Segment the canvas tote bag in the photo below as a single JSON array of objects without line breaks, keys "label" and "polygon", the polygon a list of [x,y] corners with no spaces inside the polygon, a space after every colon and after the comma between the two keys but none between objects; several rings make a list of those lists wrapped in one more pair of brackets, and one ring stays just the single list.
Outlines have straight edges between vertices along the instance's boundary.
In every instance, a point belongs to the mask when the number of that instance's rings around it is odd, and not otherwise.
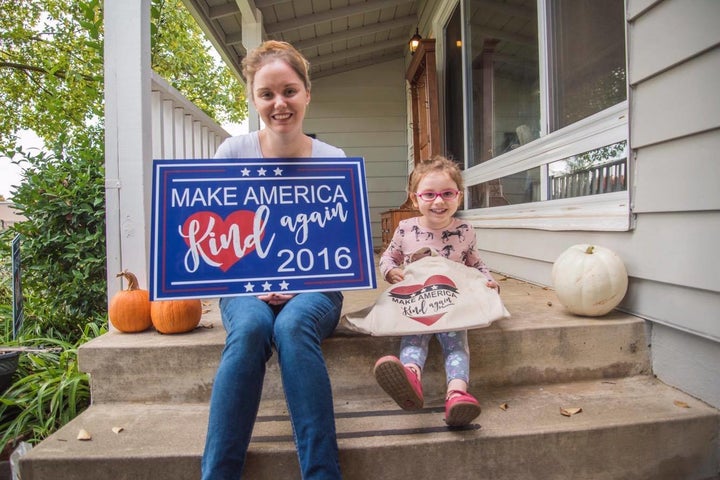
[{"label": "canvas tote bag", "polygon": [[381,294],[373,305],[345,315],[349,328],[372,336],[391,336],[455,331],[485,327],[497,320],[510,316],[497,291],[486,286],[487,278],[478,270],[440,256],[433,252],[432,256],[425,256],[407,265],[404,270],[404,280],[392,285]]}]

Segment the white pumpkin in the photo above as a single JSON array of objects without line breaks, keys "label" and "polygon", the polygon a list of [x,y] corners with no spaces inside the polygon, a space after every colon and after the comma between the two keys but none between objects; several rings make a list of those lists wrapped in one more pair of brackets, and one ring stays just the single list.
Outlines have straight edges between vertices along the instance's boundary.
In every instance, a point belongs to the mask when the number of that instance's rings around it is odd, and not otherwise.
[{"label": "white pumpkin", "polygon": [[570,312],[585,316],[601,316],[606,314],[616,307],[622,300],[626,294],[628,282],[627,272],[623,262],[618,255],[608,248],[594,245],[578,244],[570,247],[559,256],[553,265],[552,274],[553,285],[559,300]]}]

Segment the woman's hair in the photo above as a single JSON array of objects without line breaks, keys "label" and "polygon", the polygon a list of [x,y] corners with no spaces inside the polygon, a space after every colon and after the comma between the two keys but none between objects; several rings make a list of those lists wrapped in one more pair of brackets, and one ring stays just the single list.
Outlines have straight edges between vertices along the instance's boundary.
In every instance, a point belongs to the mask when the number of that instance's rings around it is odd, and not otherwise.
[{"label": "woman's hair", "polygon": [[464,189],[464,185],[462,176],[462,172],[458,163],[436,154],[432,159],[422,161],[417,164],[412,172],[408,186],[408,194],[413,198],[419,184],[422,178],[429,173],[434,172],[445,172],[456,184],[458,189],[462,193]]},{"label": "woman's hair", "polygon": [[289,43],[281,41],[270,40],[264,42],[256,48],[250,51],[246,57],[242,59],[242,71],[247,81],[251,99],[253,94],[253,86],[255,75],[264,65],[278,59],[287,63],[298,75],[302,80],[307,91],[310,92],[311,86],[309,71],[310,64],[305,57],[294,47]]}]

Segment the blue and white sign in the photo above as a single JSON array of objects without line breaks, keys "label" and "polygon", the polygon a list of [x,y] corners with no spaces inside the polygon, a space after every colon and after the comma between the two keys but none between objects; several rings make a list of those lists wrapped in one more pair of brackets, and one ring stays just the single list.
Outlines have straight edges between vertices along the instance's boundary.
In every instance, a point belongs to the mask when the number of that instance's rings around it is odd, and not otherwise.
[{"label": "blue and white sign", "polygon": [[153,160],[150,293],[152,300],[288,293],[376,288],[376,281],[363,158],[345,158]]}]

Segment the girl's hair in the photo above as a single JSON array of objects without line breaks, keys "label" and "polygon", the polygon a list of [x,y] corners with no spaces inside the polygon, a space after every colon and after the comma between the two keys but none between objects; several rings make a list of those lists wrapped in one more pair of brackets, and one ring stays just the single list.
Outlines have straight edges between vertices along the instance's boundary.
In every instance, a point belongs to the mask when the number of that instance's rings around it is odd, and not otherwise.
[{"label": "girl's hair", "polygon": [[255,75],[264,65],[278,59],[284,61],[296,72],[303,82],[306,90],[309,92],[311,88],[309,69],[310,65],[306,58],[294,47],[289,43],[282,41],[269,40],[264,42],[256,48],[250,51],[246,57],[242,59],[242,70],[247,82],[251,99],[253,94],[253,86]]},{"label": "girl's hair", "polygon": [[462,176],[462,172],[458,163],[439,155],[437,155],[428,160],[424,160],[417,164],[412,172],[408,186],[408,193],[412,199],[422,178],[429,173],[434,172],[445,172],[456,184],[458,189],[462,193],[464,189],[464,185]]}]

